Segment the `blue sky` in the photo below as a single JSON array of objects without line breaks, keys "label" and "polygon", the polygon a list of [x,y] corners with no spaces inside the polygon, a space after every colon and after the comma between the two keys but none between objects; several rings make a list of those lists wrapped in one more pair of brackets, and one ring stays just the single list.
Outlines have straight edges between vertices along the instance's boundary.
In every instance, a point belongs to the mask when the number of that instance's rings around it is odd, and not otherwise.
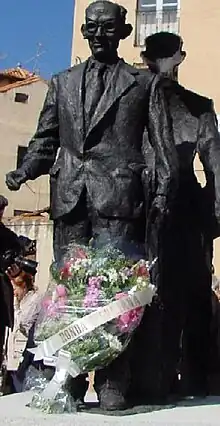
[{"label": "blue sky", "polygon": [[[53,74],[64,69],[70,65],[72,36],[73,12],[74,0],[10,0],[7,2],[3,0],[1,5],[0,18],[0,69],[11,68],[21,63],[23,67],[31,70],[35,67],[40,69],[40,73],[43,77],[48,78]],[[35,57],[38,51],[42,53],[37,62],[31,58]],[[41,47],[37,48],[39,43],[41,43]]]}]

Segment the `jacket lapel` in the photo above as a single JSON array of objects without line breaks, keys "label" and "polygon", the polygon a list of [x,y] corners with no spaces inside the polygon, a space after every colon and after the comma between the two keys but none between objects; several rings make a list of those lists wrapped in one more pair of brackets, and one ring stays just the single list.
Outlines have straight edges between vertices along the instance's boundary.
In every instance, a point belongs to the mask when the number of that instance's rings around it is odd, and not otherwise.
[{"label": "jacket lapel", "polygon": [[100,122],[105,116],[110,109],[121,96],[130,88],[135,85],[136,81],[134,75],[138,74],[138,70],[136,70],[132,67],[126,64],[123,60],[119,60],[118,64],[116,66],[112,76],[107,85],[104,93],[100,100],[99,105],[98,103],[97,109],[91,121],[90,126],[87,133],[86,140],[92,131]]},{"label": "jacket lapel", "polygon": [[70,73],[69,73],[67,86],[68,96],[68,103],[72,110],[75,131],[79,132],[78,142],[80,146],[80,151],[84,152],[83,151],[84,128],[84,104],[85,86],[84,82],[85,78],[85,73],[88,61],[85,62],[76,67],[70,69]]}]

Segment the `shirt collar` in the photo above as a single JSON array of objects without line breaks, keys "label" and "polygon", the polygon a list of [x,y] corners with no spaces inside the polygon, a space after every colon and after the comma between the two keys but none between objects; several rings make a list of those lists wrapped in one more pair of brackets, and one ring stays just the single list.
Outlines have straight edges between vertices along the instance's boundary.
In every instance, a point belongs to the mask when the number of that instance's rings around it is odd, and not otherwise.
[{"label": "shirt collar", "polygon": [[[91,71],[91,70],[96,68],[101,66],[100,65],[101,63],[94,58],[92,57],[90,57],[88,61],[87,71]],[[108,64],[103,64],[106,68],[107,69],[111,70],[112,69],[115,67],[119,60],[119,58],[117,58],[116,61],[115,61],[111,64],[112,63]]]}]

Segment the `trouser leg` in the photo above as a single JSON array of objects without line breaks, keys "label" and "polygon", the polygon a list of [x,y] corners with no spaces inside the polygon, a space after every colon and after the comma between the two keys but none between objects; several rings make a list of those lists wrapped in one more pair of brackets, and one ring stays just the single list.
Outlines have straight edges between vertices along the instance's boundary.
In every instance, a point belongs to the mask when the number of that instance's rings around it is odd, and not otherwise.
[{"label": "trouser leg", "polygon": [[183,345],[181,374],[182,392],[185,395],[206,395],[208,392],[208,382],[209,362],[211,335],[210,336],[211,318],[211,289],[207,288],[206,291],[200,292],[191,297],[188,304],[188,312],[183,334]]},{"label": "trouser leg", "polygon": [[173,385],[177,374],[177,368],[180,355],[181,319],[180,313],[177,310],[177,304],[171,303],[162,306],[159,301],[155,300],[151,306],[146,308],[145,313],[140,326],[136,331],[132,342],[133,346],[131,361],[131,386],[129,390],[129,398],[135,403],[162,403],[172,392]]},{"label": "trouser leg", "polygon": [[123,409],[127,407],[126,396],[128,389],[130,381],[129,349],[128,347],[124,352],[120,355],[108,366],[100,370],[96,371],[95,375],[94,384],[94,388],[97,394],[100,404],[101,408],[108,410],[118,410]]},{"label": "trouser leg", "polygon": [[187,284],[186,313],[186,321],[183,329],[182,352],[181,375],[181,387],[183,395],[204,395],[208,393],[208,377],[210,353],[211,339],[212,300],[212,293],[211,289],[212,281],[211,273],[212,251],[212,243],[207,239],[203,237],[197,232],[191,234],[191,244],[189,250],[191,250],[191,255],[188,261],[188,269],[189,271]]},{"label": "trouser leg", "polygon": [[179,250],[179,247],[181,239],[177,232],[167,232],[162,235],[158,254],[158,261],[152,275],[152,279],[157,288],[157,297],[153,302],[151,306],[146,308],[144,317],[140,326],[136,331],[134,338],[134,349],[132,353],[131,365],[132,373],[132,381],[130,391],[130,398],[151,403],[160,403],[165,400],[173,391],[174,383],[176,380],[180,354],[180,343],[182,328],[184,321],[184,280],[185,276],[180,267],[183,263],[181,246]]}]

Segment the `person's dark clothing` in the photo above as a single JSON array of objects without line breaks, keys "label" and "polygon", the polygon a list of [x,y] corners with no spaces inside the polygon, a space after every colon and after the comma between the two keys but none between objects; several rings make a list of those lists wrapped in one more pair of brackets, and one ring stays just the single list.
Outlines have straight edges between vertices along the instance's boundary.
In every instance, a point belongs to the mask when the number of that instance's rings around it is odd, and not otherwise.
[{"label": "person's dark clothing", "polygon": [[41,369],[45,368],[42,362],[34,362],[34,355],[27,350],[36,346],[34,340],[34,333],[35,325],[34,323],[28,333],[28,338],[23,354],[22,353],[23,358],[19,365],[17,370],[13,371],[6,371],[4,381],[3,379],[2,391],[4,395],[8,394],[17,393],[23,392],[24,388],[23,387],[26,375],[30,366],[32,366],[37,369],[41,368]]},{"label": "person's dark clothing", "polygon": [[13,328],[14,318],[14,307],[13,305],[14,301],[13,290],[12,286],[8,277],[4,272],[2,261],[2,257],[6,251],[10,250],[19,252],[21,248],[20,247],[19,240],[16,234],[13,232],[2,223],[0,223],[0,366],[2,362],[3,353],[3,349],[5,334],[5,327]]},{"label": "person's dark clothing", "polygon": [[20,252],[21,248],[18,237],[15,233],[8,228],[2,223],[0,223],[0,272],[0,301],[1,305],[0,314],[2,318],[1,324],[4,323],[4,325],[9,327],[13,327],[13,323],[14,319],[13,314],[13,290],[9,279],[4,272],[2,262],[2,257],[6,251],[11,250]]}]

